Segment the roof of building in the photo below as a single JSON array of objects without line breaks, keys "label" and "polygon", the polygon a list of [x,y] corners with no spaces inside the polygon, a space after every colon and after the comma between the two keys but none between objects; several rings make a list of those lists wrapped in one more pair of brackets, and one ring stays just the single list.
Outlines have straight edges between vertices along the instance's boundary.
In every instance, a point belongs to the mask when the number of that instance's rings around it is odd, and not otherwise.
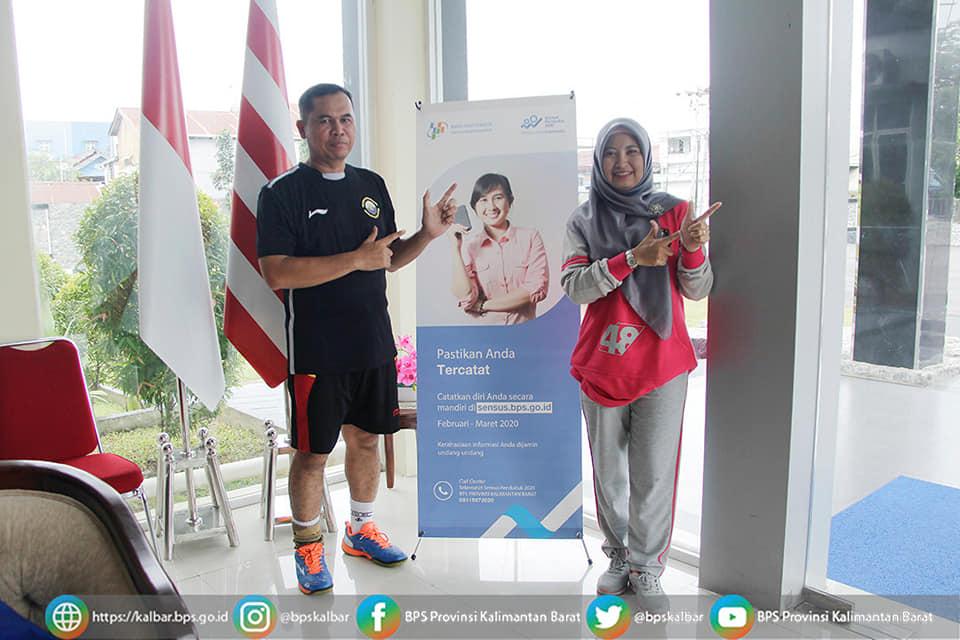
[{"label": "roof of building", "polygon": [[[187,123],[187,132],[189,138],[214,138],[224,130],[229,130],[234,137],[237,133],[239,112],[231,111],[217,111],[187,110],[185,115]],[[140,115],[140,108],[121,107],[116,110],[114,118],[110,126],[109,135],[114,136],[118,135],[120,125],[124,120],[131,124],[135,129],[139,129]],[[291,136],[299,137],[295,124],[299,116],[296,105],[290,105],[291,125]]]},{"label": "roof of building", "polygon": [[100,190],[97,184],[89,182],[53,182],[31,181],[30,186],[31,204],[88,204],[92,202],[99,196]]},{"label": "roof of building", "polygon": [[100,151],[94,150],[74,161],[73,166],[74,168],[81,169],[94,162],[107,160],[107,155]]}]

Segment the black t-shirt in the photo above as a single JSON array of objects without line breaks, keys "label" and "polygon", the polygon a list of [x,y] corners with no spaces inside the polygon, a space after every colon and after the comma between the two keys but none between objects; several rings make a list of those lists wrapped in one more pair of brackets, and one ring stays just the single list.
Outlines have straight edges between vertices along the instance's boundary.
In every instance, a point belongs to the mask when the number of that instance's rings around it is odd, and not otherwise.
[{"label": "black t-shirt", "polygon": [[[259,194],[257,220],[258,256],[283,255],[301,257],[326,256],[357,250],[376,225],[379,239],[396,231],[395,214],[384,180],[374,172],[347,165],[344,177],[338,180],[328,178],[312,167],[302,163],[264,186]],[[387,307],[385,269],[374,271],[355,271],[319,286],[284,291],[288,355],[291,373],[341,373],[378,367],[390,361],[396,354]]]}]

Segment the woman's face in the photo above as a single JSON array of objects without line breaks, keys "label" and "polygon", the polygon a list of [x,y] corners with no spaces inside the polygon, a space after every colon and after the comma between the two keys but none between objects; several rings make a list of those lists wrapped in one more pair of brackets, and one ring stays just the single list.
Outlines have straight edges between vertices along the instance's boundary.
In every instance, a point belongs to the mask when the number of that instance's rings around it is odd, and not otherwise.
[{"label": "woman's face", "polygon": [[618,131],[608,138],[607,142],[602,154],[602,173],[609,183],[619,191],[628,191],[640,183],[644,176],[645,160],[638,142],[632,135],[622,131]]},{"label": "woman's face", "polygon": [[475,211],[485,225],[500,228],[507,224],[507,217],[511,206],[508,198],[500,186],[494,186],[492,189],[478,199],[474,206]]}]

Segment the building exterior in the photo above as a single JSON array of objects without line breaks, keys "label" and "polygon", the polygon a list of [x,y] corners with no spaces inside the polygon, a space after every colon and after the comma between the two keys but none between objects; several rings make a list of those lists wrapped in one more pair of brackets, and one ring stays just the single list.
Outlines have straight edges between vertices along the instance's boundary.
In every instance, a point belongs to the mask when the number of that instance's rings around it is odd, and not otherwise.
[{"label": "building exterior", "polygon": [[95,151],[107,152],[109,148],[109,138],[108,131],[111,123],[105,122],[26,121],[25,126],[25,139],[27,152],[47,153],[51,158],[78,158],[86,156]]},{"label": "building exterior", "polygon": [[653,141],[655,166],[654,171],[655,188],[665,191],[694,203],[695,210],[699,213],[708,208],[709,162],[708,131],[703,129],[681,129],[670,131]]},{"label": "building exterior", "polygon": [[37,252],[47,253],[61,266],[69,271],[74,271],[80,261],[80,256],[74,240],[74,236],[85,209],[99,196],[100,188],[96,182],[30,182],[31,211],[34,236],[34,245]]},{"label": "building exterior", "polygon": [[[223,200],[230,195],[215,189],[212,177],[217,168],[216,155],[216,138],[225,130],[230,132],[232,138],[236,139],[239,113],[231,111],[197,111],[187,110],[186,114],[188,143],[193,174],[197,188],[217,200]],[[136,170],[139,162],[140,124],[140,112],[138,108],[122,107],[117,109],[109,128],[110,144],[110,156],[105,165],[107,182],[118,175]],[[291,135],[294,140],[300,140],[295,124],[298,117],[296,107],[291,107]]]},{"label": "building exterior", "polygon": [[73,169],[77,171],[77,179],[80,181],[101,183],[105,183],[105,164],[108,160],[108,156],[104,151],[94,150],[85,156],[77,160],[73,164]]}]

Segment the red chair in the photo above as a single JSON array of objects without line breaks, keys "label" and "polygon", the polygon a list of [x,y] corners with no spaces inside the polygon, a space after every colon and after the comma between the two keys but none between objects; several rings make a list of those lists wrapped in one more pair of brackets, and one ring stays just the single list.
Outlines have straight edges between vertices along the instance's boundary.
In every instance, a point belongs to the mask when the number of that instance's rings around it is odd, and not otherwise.
[{"label": "red chair", "polygon": [[143,483],[143,472],[134,462],[117,455],[103,452],[77,348],[73,342],[63,337],[0,345],[0,460],[42,460],[61,463],[86,471],[104,481],[125,497],[138,497],[142,502],[151,538],[156,552],[156,540]]}]

